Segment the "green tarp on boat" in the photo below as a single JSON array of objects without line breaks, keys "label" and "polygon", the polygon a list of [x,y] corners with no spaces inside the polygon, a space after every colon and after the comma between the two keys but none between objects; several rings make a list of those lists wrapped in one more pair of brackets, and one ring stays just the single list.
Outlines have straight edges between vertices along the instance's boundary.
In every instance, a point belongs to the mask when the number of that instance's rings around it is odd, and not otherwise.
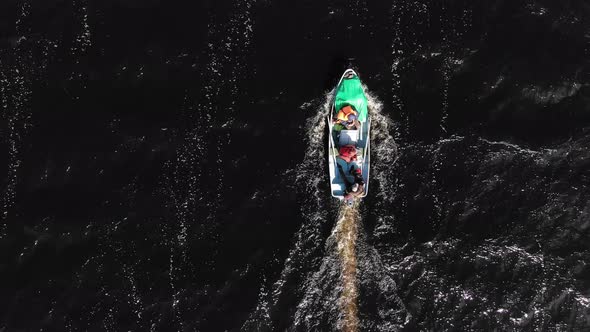
[{"label": "green tarp on boat", "polygon": [[335,98],[335,112],[337,112],[343,107],[349,105],[353,107],[359,113],[358,120],[361,122],[365,122],[367,118],[367,99],[365,95],[359,78],[355,76],[351,78],[344,78],[338,87]]}]

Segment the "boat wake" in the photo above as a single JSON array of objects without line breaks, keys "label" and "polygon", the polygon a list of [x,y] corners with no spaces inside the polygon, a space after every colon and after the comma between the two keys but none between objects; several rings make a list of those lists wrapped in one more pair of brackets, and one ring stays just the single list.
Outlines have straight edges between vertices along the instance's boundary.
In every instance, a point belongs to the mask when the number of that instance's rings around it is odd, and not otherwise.
[{"label": "boat wake", "polygon": [[342,288],[340,296],[340,307],[341,313],[340,326],[340,330],[350,332],[358,331],[359,324],[358,311],[357,265],[356,245],[358,229],[360,220],[358,202],[352,206],[345,205],[341,209],[339,219],[333,233],[337,242],[337,249],[340,261],[341,269],[341,278]]},{"label": "boat wake", "polygon": [[[391,330],[391,323],[385,329],[363,320],[359,299],[360,293],[359,275],[380,279],[372,281],[384,292],[380,297],[398,299],[395,283],[381,263],[376,250],[371,250],[362,227],[363,205],[358,200],[353,206],[347,206],[330,197],[325,165],[326,151],[326,117],[330,114],[334,90],[330,91],[323,98],[304,104],[303,109],[313,108],[306,132],[307,148],[304,159],[295,170],[297,191],[302,197],[301,208],[302,222],[278,279],[271,287],[269,292],[263,284],[257,307],[243,326],[241,330],[328,330],[357,331],[372,327],[382,330]],[[379,202],[391,200],[392,186],[388,181],[397,155],[397,147],[391,133],[394,124],[382,111],[382,103],[364,87],[367,96],[369,112],[372,122],[372,181],[376,189],[372,195]],[[387,308],[387,313],[404,311],[400,316],[405,317],[405,309],[399,301],[391,301],[397,308]],[[391,320],[391,315],[383,314],[383,320]],[[371,271],[371,266],[377,266],[378,271]]]}]

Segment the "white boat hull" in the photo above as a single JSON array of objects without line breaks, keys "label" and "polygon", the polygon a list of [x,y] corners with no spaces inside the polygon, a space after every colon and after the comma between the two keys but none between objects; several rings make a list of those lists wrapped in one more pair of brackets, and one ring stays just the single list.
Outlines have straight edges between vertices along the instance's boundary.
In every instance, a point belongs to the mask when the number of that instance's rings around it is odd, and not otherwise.
[{"label": "white boat hull", "polygon": [[[330,116],[328,116],[327,120],[329,128],[328,143],[329,148],[328,161],[330,181],[331,195],[338,199],[343,200],[346,193],[346,182],[342,176],[346,176],[348,183],[353,183],[354,180],[349,171],[353,163],[360,169],[365,183],[363,194],[356,197],[366,197],[368,193],[369,185],[370,157],[370,117],[368,116],[366,121],[361,123],[360,129],[354,130],[341,130],[339,136],[336,135],[332,118],[335,110],[333,104]],[[338,157],[338,151],[340,147],[345,145],[354,145],[357,149],[357,160],[349,163]],[[350,72],[356,74],[353,70],[349,69],[343,75],[341,80]],[[338,168],[338,163],[342,168],[342,173]]]}]

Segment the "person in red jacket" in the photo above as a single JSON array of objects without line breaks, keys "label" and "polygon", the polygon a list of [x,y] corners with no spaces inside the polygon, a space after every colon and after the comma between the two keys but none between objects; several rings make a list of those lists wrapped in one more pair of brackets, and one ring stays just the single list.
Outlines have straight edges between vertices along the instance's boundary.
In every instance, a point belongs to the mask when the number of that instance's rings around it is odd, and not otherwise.
[{"label": "person in red jacket", "polygon": [[[351,145],[346,145],[339,148],[339,158],[346,162],[348,169],[348,175],[345,171],[341,165],[337,164],[340,173],[345,182],[346,187],[345,194],[345,201],[355,197],[362,195],[364,190],[364,180],[362,176],[362,172],[355,162],[357,159],[357,152],[355,146]],[[351,183],[350,178],[352,177],[353,181]]]}]

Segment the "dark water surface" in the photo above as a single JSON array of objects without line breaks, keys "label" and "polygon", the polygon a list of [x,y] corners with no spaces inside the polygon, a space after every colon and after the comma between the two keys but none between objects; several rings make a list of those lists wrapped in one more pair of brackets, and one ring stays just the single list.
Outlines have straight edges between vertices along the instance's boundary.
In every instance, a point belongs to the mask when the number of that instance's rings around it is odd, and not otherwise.
[{"label": "dark water surface", "polygon": [[590,85],[590,5],[584,1],[517,0],[453,1],[259,1],[11,0],[0,3],[0,159],[1,163],[0,284],[0,331],[195,331],[326,331],[341,327],[339,262],[330,234],[338,216],[338,205],[329,197],[323,119],[329,92],[349,63],[358,70],[372,97],[375,123],[371,193],[361,205],[357,246],[359,331],[462,331],[513,330],[582,331],[590,329]]}]

